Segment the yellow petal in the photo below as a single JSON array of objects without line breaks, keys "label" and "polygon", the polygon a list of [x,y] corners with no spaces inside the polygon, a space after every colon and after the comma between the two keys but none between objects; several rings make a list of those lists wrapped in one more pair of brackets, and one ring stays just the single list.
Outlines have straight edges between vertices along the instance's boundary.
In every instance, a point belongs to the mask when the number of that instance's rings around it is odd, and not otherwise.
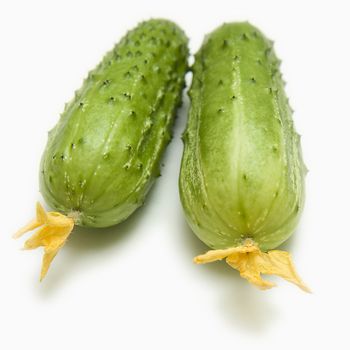
[{"label": "yellow petal", "polygon": [[47,253],[46,251],[43,257],[40,277],[40,281],[42,281],[46,275],[50,266],[52,261],[58,252],[58,248],[57,250],[51,251]]},{"label": "yellow petal", "polygon": [[42,263],[42,267],[40,281],[44,278],[49,268],[52,261],[58,252],[64,245],[72,231],[74,226],[74,220],[71,218],[57,212],[46,212],[38,202],[37,207],[37,218],[20,230],[15,236],[15,239],[24,233],[40,227],[24,244],[24,249],[34,249],[41,246],[44,247],[44,255]]},{"label": "yellow petal", "polygon": [[246,252],[246,253],[254,251],[258,249],[252,242],[251,240],[247,240],[245,246],[233,247],[225,249],[211,250],[202,255],[200,255],[194,258],[194,262],[198,264],[201,264],[213,262],[219,260],[221,260],[232,254]]},{"label": "yellow petal", "polygon": [[258,247],[252,240],[246,240],[244,245],[232,248],[221,250],[213,250],[206,253],[195,258],[194,261],[199,264],[206,263],[226,258],[226,262],[232,267],[238,270],[241,276],[257,287],[264,290],[274,287],[276,285],[269,281],[262,279],[261,274],[273,274],[283,278],[289,282],[293,283],[306,292],[311,292],[308,288],[297,274],[290,255],[288,252],[276,250],[272,250],[266,253],[261,251]]},{"label": "yellow petal", "polygon": [[199,264],[203,264],[212,262],[226,258],[228,255],[232,254],[237,251],[237,248],[227,248],[229,249],[215,250],[211,250],[207,252],[204,254],[197,256],[193,259],[195,263]]},{"label": "yellow petal", "polygon": [[261,273],[266,274],[273,274],[278,276],[296,285],[303,290],[310,293],[311,291],[303,282],[297,273],[293,263],[291,255],[288,252],[276,250],[272,250],[267,253],[263,253],[264,263],[261,267]]},{"label": "yellow petal", "polygon": [[37,218],[36,218],[39,223],[43,224],[47,222],[47,215],[44,208],[43,208],[39,202],[37,202],[36,207],[36,212]]},{"label": "yellow petal", "polygon": [[46,212],[45,211],[39,202],[37,202],[36,207],[36,219],[33,220],[16,232],[12,237],[16,239],[20,237],[25,233],[31,231],[40,226],[44,224],[47,220]]},{"label": "yellow petal", "polygon": [[42,225],[36,221],[38,220],[35,219],[31,221],[26,225],[17,231],[12,237],[16,239],[20,237],[25,233],[31,231],[36,228]]}]

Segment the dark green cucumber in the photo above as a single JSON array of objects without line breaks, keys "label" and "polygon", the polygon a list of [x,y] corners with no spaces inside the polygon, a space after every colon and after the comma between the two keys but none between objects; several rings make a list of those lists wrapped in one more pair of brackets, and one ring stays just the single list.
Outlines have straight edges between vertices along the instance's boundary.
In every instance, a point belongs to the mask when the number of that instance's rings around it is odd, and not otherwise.
[{"label": "dark green cucumber", "polygon": [[93,227],[107,227],[123,221],[141,205],[155,178],[160,174],[159,163],[165,148],[171,137],[171,129],[177,108],[180,104],[188,57],[187,39],[182,30],[173,23],[165,20],[150,20],[142,23],[132,30],[104,57],[102,62],[91,72],[74,98],[66,107],[60,121],[49,134],[49,139],[41,162],[40,189],[46,202],[57,211],[74,218],[75,224]]}]

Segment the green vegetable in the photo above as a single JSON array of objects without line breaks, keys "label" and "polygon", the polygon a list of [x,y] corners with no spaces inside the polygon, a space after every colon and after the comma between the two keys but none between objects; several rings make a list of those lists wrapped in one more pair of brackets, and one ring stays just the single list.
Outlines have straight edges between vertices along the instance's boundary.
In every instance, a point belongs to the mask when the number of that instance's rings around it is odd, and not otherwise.
[{"label": "green vegetable", "polygon": [[[27,247],[31,248],[43,245],[50,261],[64,243],[74,224],[89,227],[105,227],[117,224],[124,220],[143,204],[145,197],[156,177],[160,175],[160,160],[164,150],[171,137],[171,130],[176,110],[180,103],[187,63],[188,50],[186,37],[182,30],[172,22],[164,20],[150,20],[140,24],[134,29],[128,32],[116,46],[104,57],[102,61],[88,76],[72,101],[68,103],[58,123],[49,134],[49,139],[41,162],[40,189],[46,202],[58,212],[47,215],[39,205],[36,225],[56,226],[55,236],[47,229],[39,233],[40,239],[27,242]],[[49,264],[44,264],[42,276],[44,276]],[[62,220],[52,225],[49,220]],[[31,225],[24,230],[33,229]],[[63,227],[63,231],[56,234]]]},{"label": "green vegetable", "polygon": [[276,57],[271,43],[258,29],[247,23],[232,23],[223,25],[207,36],[195,59],[193,70],[193,80],[189,95],[192,103],[187,127],[183,137],[185,144],[179,184],[181,200],[188,223],[196,235],[213,250],[195,259],[198,264],[225,258],[229,264],[240,271],[242,276],[261,288],[270,288],[273,284],[261,278],[260,273],[279,275],[307,290],[294,270],[289,253],[272,250],[289,238],[295,229],[300,217],[304,201],[304,177],[306,170],[301,156],[299,136],[294,130],[291,109],[284,91],[284,85],[279,68],[280,61]]}]

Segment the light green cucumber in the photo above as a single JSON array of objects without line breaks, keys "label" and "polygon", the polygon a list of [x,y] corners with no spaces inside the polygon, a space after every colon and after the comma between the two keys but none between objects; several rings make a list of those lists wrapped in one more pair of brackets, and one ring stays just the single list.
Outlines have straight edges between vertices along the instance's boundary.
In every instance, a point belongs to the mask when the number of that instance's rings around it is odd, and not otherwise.
[{"label": "light green cucumber", "polygon": [[275,54],[271,42],[258,29],[247,23],[230,23],[221,26],[206,37],[201,48],[195,56],[192,85],[189,93],[191,100],[188,124],[184,136],[184,151],[179,182],[181,200],[188,223],[196,235],[209,247],[216,250],[228,249],[253,245],[261,252],[266,252],[277,247],[289,238],[295,229],[301,214],[304,202],[304,183],[305,167],[302,160],[299,141],[300,137],[294,130],[291,111],[284,89],[284,85],[279,68],[280,63]]}]

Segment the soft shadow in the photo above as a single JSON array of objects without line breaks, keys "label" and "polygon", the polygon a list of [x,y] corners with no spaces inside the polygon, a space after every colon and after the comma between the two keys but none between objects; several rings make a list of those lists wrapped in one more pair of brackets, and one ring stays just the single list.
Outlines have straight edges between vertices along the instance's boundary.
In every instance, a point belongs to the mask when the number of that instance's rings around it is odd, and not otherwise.
[{"label": "soft shadow", "polygon": [[279,318],[279,310],[270,302],[268,293],[272,291],[261,291],[256,288],[243,279],[236,272],[235,280],[230,283],[225,283],[226,287],[223,291],[218,305],[223,314],[226,318],[233,326],[238,327],[245,331],[255,333],[261,333],[273,325],[273,323]]},{"label": "soft shadow", "polygon": [[[273,291],[261,291],[256,288],[240,277],[238,272],[227,265],[224,261],[221,261],[198,266],[198,273],[204,274],[215,283],[217,290],[218,307],[220,312],[233,326],[242,328],[242,330],[256,333],[261,332],[270,327],[278,317],[278,311],[270,301],[268,296]],[[191,230],[184,219],[182,231],[183,245],[187,251],[185,253],[192,257],[205,252],[210,249],[199,240]]]},{"label": "soft shadow", "polygon": [[141,223],[143,218],[147,213],[148,209],[147,202],[152,200],[154,185],[147,197],[145,205],[136,210],[126,221],[112,227],[99,229],[80,227],[75,227],[68,241],[58,254],[51,267],[44,281],[41,282],[39,286],[35,285],[38,293],[43,297],[49,297],[70,279],[74,276],[87,259],[92,256],[93,259],[96,254],[103,254],[103,250],[121,248],[123,242],[135,232],[138,231],[137,228]]}]

